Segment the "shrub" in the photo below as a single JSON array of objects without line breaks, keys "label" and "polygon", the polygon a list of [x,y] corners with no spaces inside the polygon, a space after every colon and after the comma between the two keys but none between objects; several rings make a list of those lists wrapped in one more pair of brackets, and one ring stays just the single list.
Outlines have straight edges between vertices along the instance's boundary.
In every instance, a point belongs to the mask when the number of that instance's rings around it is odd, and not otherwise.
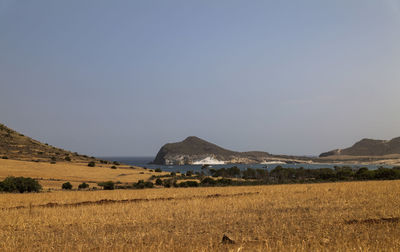
[{"label": "shrub", "polygon": [[66,161],[70,162],[71,160],[72,159],[68,156],[66,156],[65,158],[65,162]]},{"label": "shrub", "polygon": [[213,179],[209,177],[204,178],[201,182],[201,185],[215,185],[216,183],[217,182]]},{"label": "shrub", "polygon": [[95,163],[96,162],[92,161],[88,163],[88,166],[91,167],[95,167]]},{"label": "shrub", "polygon": [[170,175],[174,177],[175,175],[176,177],[176,173],[175,172],[171,172]]},{"label": "shrub", "polygon": [[114,190],[115,187],[114,182],[110,181],[108,181],[104,182],[98,183],[99,186],[103,187],[104,190]]},{"label": "shrub", "polygon": [[196,181],[188,181],[185,183],[189,186],[187,187],[198,187],[199,185],[200,184]]},{"label": "shrub", "polygon": [[163,183],[163,184],[165,188],[170,188],[172,186],[173,182],[171,179],[166,179],[168,180],[164,180]]},{"label": "shrub", "polygon": [[152,186],[154,186],[152,182],[144,182],[143,180],[139,180],[138,182],[133,184],[133,187],[137,189],[152,188],[154,187]]},{"label": "shrub", "polygon": [[111,169],[117,169],[117,167],[115,166],[111,166]]},{"label": "shrub", "polygon": [[186,173],[187,174],[185,175],[189,177],[193,175],[193,172],[191,171],[187,171]]},{"label": "shrub", "polygon": [[217,184],[224,185],[232,185],[233,181],[230,179],[222,178],[218,180],[217,179]]},{"label": "shrub", "polygon": [[155,172],[161,172],[163,171],[159,168],[157,168],[156,167]]},{"label": "shrub", "polygon": [[187,182],[183,182],[179,184],[179,187],[198,187],[199,185],[200,184],[196,181],[185,181]]},{"label": "shrub", "polygon": [[158,178],[155,183],[157,185],[162,185],[163,183],[163,181],[159,178]]},{"label": "shrub", "polygon": [[73,186],[72,185],[70,182],[67,182],[62,184],[62,189],[65,190],[71,190]]},{"label": "shrub", "polygon": [[186,182],[182,182],[178,184],[178,187],[186,187],[184,188],[188,187],[188,186]]},{"label": "shrub", "polygon": [[2,159],[8,159],[8,157],[7,156],[3,156]]},{"label": "shrub", "polygon": [[78,189],[84,189],[89,188],[89,184],[88,184],[84,182],[85,183],[80,184],[78,187]]},{"label": "shrub", "polygon": [[115,165],[119,165],[121,164],[117,161],[114,161],[113,164]]},{"label": "shrub", "polygon": [[39,192],[42,188],[40,184],[36,180],[29,177],[7,177],[6,179],[1,182],[0,183],[0,191],[9,192],[21,192],[19,193],[28,192]]},{"label": "shrub", "polygon": [[56,157],[52,156],[54,157],[51,157],[51,161],[55,162],[56,161]]}]

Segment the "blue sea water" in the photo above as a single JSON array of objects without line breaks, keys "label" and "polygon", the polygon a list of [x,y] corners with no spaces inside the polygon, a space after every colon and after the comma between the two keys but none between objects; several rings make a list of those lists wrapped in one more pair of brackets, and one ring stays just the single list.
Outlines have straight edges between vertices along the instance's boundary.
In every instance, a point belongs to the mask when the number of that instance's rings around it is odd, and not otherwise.
[{"label": "blue sea water", "polygon": [[[164,171],[173,172],[177,172],[186,173],[187,171],[200,172],[203,165],[168,165],[170,166],[162,165],[158,165],[150,164],[154,159],[154,157],[102,157],[102,159],[113,161],[118,161],[118,162],[130,165],[135,166],[145,167],[149,169],[154,169],[159,168]],[[229,168],[236,165],[239,169],[244,170],[248,168],[273,170],[272,169],[279,165],[285,168],[298,168],[302,167],[306,169],[330,168],[334,168],[334,166],[347,166],[351,167],[355,169],[363,167],[366,167],[371,170],[376,169],[382,165],[373,165],[351,164],[347,164],[342,164],[267,164],[235,164],[215,165],[211,165],[210,168],[218,169],[223,168]],[[384,166],[382,167],[392,168],[392,166]]]}]

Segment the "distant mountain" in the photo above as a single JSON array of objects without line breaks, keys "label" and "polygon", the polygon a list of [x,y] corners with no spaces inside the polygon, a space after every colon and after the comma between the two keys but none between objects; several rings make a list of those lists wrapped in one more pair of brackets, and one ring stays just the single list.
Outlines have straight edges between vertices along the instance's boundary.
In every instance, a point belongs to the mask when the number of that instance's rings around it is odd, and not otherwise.
[{"label": "distant mountain", "polygon": [[163,165],[175,165],[198,164],[225,164],[229,163],[233,164],[238,163],[249,164],[256,163],[279,162],[296,162],[293,157],[272,155],[266,152],[252,151],[254,152],[239,152],[228,150],[199,138],[194,136],[191,136],[180,142],[165,144],[159,151],[153,163]]},{"label": "distant mountain", "polygon": [[42,143],[26,136],[9,128],[2,124],[0,124],[0,158],[6,158],[19,160],[34,161],[63,161],[72,160],[68,162],[85,162],[96,159],[83,155],[79,155],[78,153],[74,153]]},{"label": "distant mountain", "polygon": [[389,141],[385,140],[363,139],[355,144],[351,147],[344,149],[337,149],[327,152],[320,154],[320,157],[325,157],[342,155],[355,156],[381,156],[393,154],[400,154],[400,136]]}]

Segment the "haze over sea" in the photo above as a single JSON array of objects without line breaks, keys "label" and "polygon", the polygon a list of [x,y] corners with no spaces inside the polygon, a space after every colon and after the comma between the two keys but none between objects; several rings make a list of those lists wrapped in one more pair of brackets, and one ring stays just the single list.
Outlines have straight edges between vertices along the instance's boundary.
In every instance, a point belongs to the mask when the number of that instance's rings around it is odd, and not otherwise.
[{"label": "haze over sea", "polygon": [[[306,169],[331,168],[333,168],[336,166],[349,166],[355,169],[363,167],[366,167],[371,170],[377,169],[379,167],[383,167],[392,168],[392,166],[382,165],[372,165],[350,164],[310,164],[306,163],[292,164],[283,164],[278,163],[274,164],[234,164],[214,165],[210,165],[210,168],[218,169],[223,168],[229,168],[233,166],[236,166],[242,170],[249,168],[260,169],[266,169],[271,170],[280,165],[285,168],[298,168],[302,167]],[[154,159],[154,157],[102,157],[102,159],[113,161],[118,161],[118,162],[135,166],[145,167],[149,169],[155,169],[159,168],[164,171],[173,172],[179,172],[184,173],[188,171],[198,172],[202,171],[202,165],[156,165],[151,163]]]}]

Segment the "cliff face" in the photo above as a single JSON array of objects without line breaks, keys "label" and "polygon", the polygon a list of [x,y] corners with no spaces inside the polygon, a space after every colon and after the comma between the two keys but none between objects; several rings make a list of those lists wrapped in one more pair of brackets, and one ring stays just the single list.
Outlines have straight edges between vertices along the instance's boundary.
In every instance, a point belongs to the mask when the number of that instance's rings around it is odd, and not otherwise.
[{"label": "cliff face", "polygon": [[327,152],[320,154],[320,157],[328,157],[334,155],[338,155],[361,156],[381,156],[393,154],[400,154],[400,137],[393,139],[389,141],[384,140],[364,139],[356,143],[352,146],[348,148],[344,149],[338,149]]},{"label": "cliff face", "polygon": [[290,158],[286,158],[283,156],[273,156],[266,152],[259,152],[255,151],[251,152],[237,152],[225,149],[197,137],[187,137],[184,141],[175,143],[170,143],[163,146],[158,153],[153,163],[163,165],[175,165],[198,164],[251,164],[256,163],[279,162],[292,162],[296,160]]}]

